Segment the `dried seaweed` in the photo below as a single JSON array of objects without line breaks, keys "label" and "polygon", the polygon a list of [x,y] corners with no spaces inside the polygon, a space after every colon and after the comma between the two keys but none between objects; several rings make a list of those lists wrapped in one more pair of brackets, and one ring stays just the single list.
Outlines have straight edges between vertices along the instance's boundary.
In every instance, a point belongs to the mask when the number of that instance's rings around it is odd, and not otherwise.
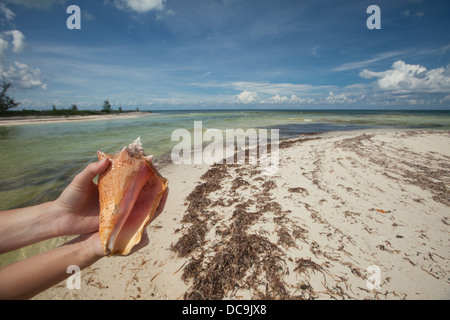
[{"label": "dried seaweed", "polygon": [[[296,239],[305,239],[306,230],[296,226],[289,217],[290,211],[284,211],[281,205],[272,199],[272,192],[277,186],[275,181],[258,176],[253,178],[254,182],[263,181],[251,186],[256,192],[251,199],[243,200],[236,195],[238,189],[252,185],[244,178],[250,172],[255,176],[260,171],[253,169],[249,171],[247,167],[227,164],[215,164],[201,177],[204,182],[196,186],[187,199],[187,207],[182,222],[191,226],[183,226],[183,236],[170,248],[182,257],[190,257],[183,269],[182,279],[191,285],[184,295],[184,299],[218,299],[235,296],[239,290],[249,291],[254,299],[301,299],[313,297],[312,288],[308,285],[296,289],[301,291],[300,295],[293,296],[288,292],[291,288],[284,282],[284,276],[289,273],[285,259],[285,255],[281,247],[286,248],[296,246]],[[272,216],[277,228],[278,243],[273,243],[268,239],[269,234],[263,230],[256,234],[252,233],[251,227],[266,214]],[[220,190],[234,197],[226,203],[222,199],[212,200],[211,193]],[[215,206],[220,206],[227,209],[231,214],[228,219],[220,218],[218,213],[210,209]],[[220,240],[208,246],[205,239],[211,229]],[[230,167],[237,176],[226,189],[222,189],[223,178],[232,178]],[[292,224],[291,228],[287,228],[287,223]]]},{"label": "dried seaweed", "polygon": [[237,191],[235,190],[242,186],[248,186],[249,184],[249,183],[240,177],[237,177],[237,178],[233,180],[231,190],[233,192]]},{"label": "dried seaweed", "polygon": [[221,179],[227,176],[229,176],[228,171],[227,165],[223,164],[214,164],[206,173],[201,176],[201,179],[207,181],[214,179],[214,180]]},{"label": "dried seaweed", "polygon": [[298,187],[294,188],[288,188],[288,192],[295,193],[300,193],[304,195],[309,195],[309,193],[306,188],[301,187]]},{"label": "dried seaweed", "polygon": [[[196,186],[186,199],[188,202],[188,206],[184,215],[181,221],[183,223],[190,223],[192,224],[179,240],[176,244],[172,244],[171,249],[176,252],[177,252],[180,257],[185,257],[201,246],[203,243],[208,229],[207,222],[217,213],[208,211],[211,200],[207,197],[210,193],[221,189],[220,179],[227,175],[226,165],[214,164],[201,178],[206,181]],[[212,219],[212,224],[215,224],[214,219]]]},{"label": "dried seaweed", "polygon": [[[190,272],[185,278],[193,277],[194,282],[192,287],[185,294],[185,299],[222,299],[227,292],[232,292],[241,287],[249,287],[256,289],[258,284],[254,282],[260,277],[255,276],[264,272],[265,279],[271,279],[278,276],[284,268],[283,261],[281,257],[282,253],[276,245],[272,243],[266,238],[255,234],[235,233],[230,239],[216,248],[216,254],[206,262],[203,268],[199,270],[197,260],[194,259],[192,263],[196,265],[198,273],[194,275]],[[246,281],[245,277],[248,271],[254,276],[250,277],[253,281]],[[283,292],[284,288],[278,289]],[[279,282],[277,285],[282,286]]]},{"label": "dried seaweed", "polygon": [[321,266],[309,259],[308,259],[301,258],[296,260],[296,264],[297,264],[296,268],[293,270],[301,273],[305,273],[309,274],[309,271],[307,270],[312,270],[313,272],[318,271],[323,271],[323,269]]},{"label": "dried seaweed", "polygon": [[294,224],[292,234],[295,239],[300,239],[305,240],[306,238],[307,230],[299,226],[295,225]]},{"label": "dried seaweed", "polygon": [[196,249],[201,247],[204,241],[207,229],[206,228],[206,223],[199,220],[199,222],[191,226],[183,236],[179,240],[177,243],[171,246],[171,250],[177,252],[180,257],[185,257],[187,256]]},{"label": "dried seaweed", "polygon": [[[295,144],[300,143],[302,143],[308,141],[321,139],[320,137],[317,137],[313,138],[303,138],[292,140],[281,141],[279,145],[279,149],[289,148],[290,147]],[[316,135],[319,133],[305,133],[302,135]]]},{"label": "dried seaweed", "polygon": [[267,202],[269,203],[265,203],[260,209],[261,212],[269,212],[280,213],[282,209],[281,205],[277,202]]},{"label": "dried seaweed", "polygon": [[283,224],[282,226],[277,229],[276,232],[277,232],[278,240],[277,244],[282,246],[285,248],[296,247],[296,244],[294,239],[291,235],[287,229]]}]

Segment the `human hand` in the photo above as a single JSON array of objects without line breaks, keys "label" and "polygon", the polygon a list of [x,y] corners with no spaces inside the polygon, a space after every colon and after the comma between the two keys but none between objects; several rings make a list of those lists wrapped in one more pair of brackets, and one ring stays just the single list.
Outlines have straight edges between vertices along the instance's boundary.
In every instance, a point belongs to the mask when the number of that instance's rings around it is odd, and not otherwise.
[{"label": "human hand", "polygon": [[96,175],[100,174],[106,170],[110,163],[109,159],[105,159],[101,161],[89,164],[85,169],[75,176],[73,180],[67,188],[62,193],[58,199],[54,201],[53,205],[56,211],[60,213],[57,223],[57,235],[72,235],[89,233],[98,230],[99,216],[99,199],[98,186],[93,181]]},{"label": "human hand", "polygon": [[[67,243],[68,244],[76,242],[81,242],[84,246],[85,253],[89,258],[97,259],[104,256],[104,252],[101,246],[98,232],[93,232],[95,233],[85,234],[80,236],[74,239]],[[149,243],[149,238],[147,232],[147,228],[144,228],[142,236],[140,242],[136,245],[135,245],[131,251],[127,256],[132,254],[148,245]],[[169,188],[167,188],[162,198],[154,215],[150,221],[150,223],[154,220],[163,212],[168,196]]]},{"label": "human hand", "polygon": [[[105,171],[109,165],[110,161],[107,159],[101,161],[89,164],[86,168],[75,177],[72,182],[63,192],[58,199],[54,201],[53,205],[60,214],[60,218],[58,224],[58,235],[62,235],[91,234],[85,239],[89,239],[88,246],[94,254],[99,254],[103,255],[98,238],[98,233],[95,234],[99,226],[99,199],[98,186],[93,181],[95,176]],[[157,209],[150,222],[157,218],[163,211],[168,196],[169,188],[167,188],[163,196]],[[132,253],[147,245],[150,242],[145,231],[140,243],[133,248]]]}]

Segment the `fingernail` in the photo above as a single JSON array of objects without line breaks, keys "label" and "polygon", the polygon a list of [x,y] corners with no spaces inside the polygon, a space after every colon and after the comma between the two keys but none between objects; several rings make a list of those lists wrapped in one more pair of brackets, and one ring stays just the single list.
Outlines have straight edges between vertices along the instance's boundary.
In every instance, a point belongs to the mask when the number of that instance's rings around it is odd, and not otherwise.
[{"label": "fingernail", "polygon": [[101,166],[105,164],[103,163],[105,163],[110,159],[107,158],[105,158],[99,162],[98,165]]}]

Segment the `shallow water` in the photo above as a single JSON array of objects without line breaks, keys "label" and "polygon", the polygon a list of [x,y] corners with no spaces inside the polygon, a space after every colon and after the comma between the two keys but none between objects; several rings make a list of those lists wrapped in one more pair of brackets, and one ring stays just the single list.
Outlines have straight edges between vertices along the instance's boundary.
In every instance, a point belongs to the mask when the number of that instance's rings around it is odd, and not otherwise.
[{"label": "shallow water", "polygon": [[[168,154],[178,142],[171,142],[171,134],[175,129],[182,128],[192,132],[195,121],[202,121],[203,129],[214,128],[222,130],[241,128],[245,130],[249,128],[280,129],[280,139],[293,137],[303,133],[348,130],[372,128],[418,128],[450,130],[450,111],[304,111],[282,110],[238,110],[216,111],[195,110],[191,111],[162,111],[136,118],[60,123],[53,123],[0,127],[0,210],[29,206],[56,199],[61,192],[78,172],[91,162],[97,161],[96,150],[112,153],[140,136],[145,150],[159,159]],[[0,266],[60,244],[61,240],[51,240],[46,242],[0,256]]]}]

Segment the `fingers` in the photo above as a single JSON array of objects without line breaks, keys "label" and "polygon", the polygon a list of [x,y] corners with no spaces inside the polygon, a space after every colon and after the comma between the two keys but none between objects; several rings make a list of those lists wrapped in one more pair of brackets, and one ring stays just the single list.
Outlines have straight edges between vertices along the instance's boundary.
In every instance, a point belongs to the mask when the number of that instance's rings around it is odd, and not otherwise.
[{"label": "fingers", "polygon": [[102,160],[97,162],[91,163],[82,171],[75,177],[73,181],[77,184],[81,186],[84,186],[92,182],[96,175],[101,173],[105,171],[108,167],[110,163],[110,161],[107,157]]}]

